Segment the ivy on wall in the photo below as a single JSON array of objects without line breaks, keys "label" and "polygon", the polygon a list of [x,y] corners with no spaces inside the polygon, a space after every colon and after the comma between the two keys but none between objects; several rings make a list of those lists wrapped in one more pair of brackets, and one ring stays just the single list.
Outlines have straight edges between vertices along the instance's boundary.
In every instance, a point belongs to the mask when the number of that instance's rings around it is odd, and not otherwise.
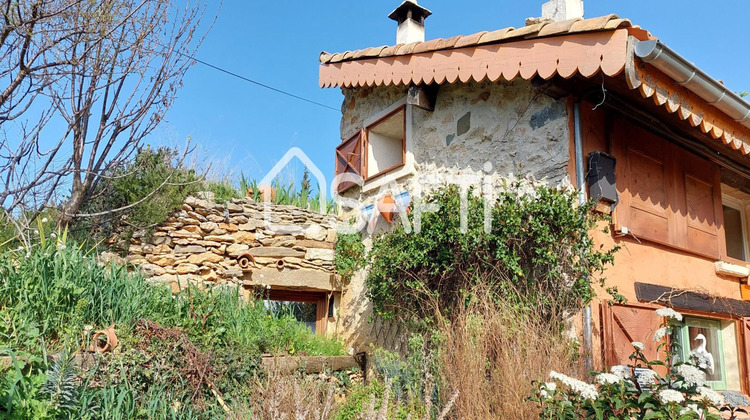
[{"label": "ivy on wall", "polygon": [[[430,213],[422,213],[421,233],[407,233],[401,225],[374,237],[372,250],[366,258],[370,268],[367,275],[368,297],[372,300],[376,314],[385,317],[430,317],[437,306],[443,314],[449,314],[456,304],[466,304],[471,297],[472,287],[479,284],[491,286],[494,291],[525,309],[536,310],[551,316],[565,310],[576,310],[594,297],[592,281],[596,279],[604,286],[601,275],[608,264],[613,263],[615,249],[604,249],[595,245],[589,234],[603,216],[593,213],[591,204],[578,206],[575,191],[530,185],[527,181],[512,181],[498,196],[491,210],[491,231],[485,232],[484,213],[484,199],[469,192],[467,211],[468,230],[462,234],[460,227],[460,195],[456,187],[448,187],[434,193],[425,201],[439,204],[440,210]],[[615,289],[610,289],[614,297],[620,298]]]}]

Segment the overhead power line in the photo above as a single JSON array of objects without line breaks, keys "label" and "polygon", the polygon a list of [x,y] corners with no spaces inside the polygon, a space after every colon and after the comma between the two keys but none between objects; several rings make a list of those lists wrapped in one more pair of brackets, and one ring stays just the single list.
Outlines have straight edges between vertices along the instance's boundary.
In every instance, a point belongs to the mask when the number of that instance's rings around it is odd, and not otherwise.
[{"label": "overhead power line", "polygon": [[318,106],[338,112],[341,110],[325,104],[282,90],[257,81],[209,63],[187,54],[181,53],[180,54],[208,67],[224,73],[239,79],[272,91],[297,99]]}]

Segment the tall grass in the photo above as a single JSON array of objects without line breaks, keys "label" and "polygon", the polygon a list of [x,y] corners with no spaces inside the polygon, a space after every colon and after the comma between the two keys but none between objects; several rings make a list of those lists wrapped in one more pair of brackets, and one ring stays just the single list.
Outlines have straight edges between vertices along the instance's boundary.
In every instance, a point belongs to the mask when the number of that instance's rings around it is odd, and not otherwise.
[{"label": "tall grass", "polygon": [[454,413],[459,419],[489,419],[493,418],[538,419],[538,414],[533,403],[524,401],[532,392],[532,381],[545,381],[551,369],[577,376],[583,373],[582,365],[577,361],[575,345],[563,336],[563,317],[555,317],[559,322],[549,320],[534,312],[522,309],[480,286],[473,290],[469,304],[460,308],[449,318],[440,318],[437,329],[441,341],[436,357],[439,380],[448,389],[459,391],[460,395],[455,404]]}]

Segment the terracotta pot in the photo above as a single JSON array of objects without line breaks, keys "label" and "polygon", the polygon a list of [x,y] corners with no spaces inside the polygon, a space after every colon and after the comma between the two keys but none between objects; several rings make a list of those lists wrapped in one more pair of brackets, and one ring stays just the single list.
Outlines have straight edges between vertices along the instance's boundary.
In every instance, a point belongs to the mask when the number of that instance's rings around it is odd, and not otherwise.
[{"label": "terracotta pot", "polygon": [[281,270],[285,267],[285,263],[283,259],[280,259],[276,261],[275,265],[277,269]]},{"label": "terracotta pot", "polygon": [[[276,198],[276,192],[274,187],[268,186],[259,186],[258,189],[261,197],[261,201],[269,201],[273,202]],[[248,188],[246,192],[247,197],[253,198],[255,192],[252,188]]]},{"label": "terracotta pot", "polygon": [[238,258],[238,262],[241,269],[246,270],[251,268],[251,265],[254,265],[255,263],[254,257],[248,253],[244,253],[246,254],[243,254]]},{"label": "terracotta pot", "polygon": [[[93,344],[89,347],[89,351],[100,353],[110,352],[116,348],[118,344],[118,340],[113,327],[111,327],[104,330],[99,330],[94,333],[91,340]],[[100,337],[106,340],[103,345],[101,341],[100,342]]]}]

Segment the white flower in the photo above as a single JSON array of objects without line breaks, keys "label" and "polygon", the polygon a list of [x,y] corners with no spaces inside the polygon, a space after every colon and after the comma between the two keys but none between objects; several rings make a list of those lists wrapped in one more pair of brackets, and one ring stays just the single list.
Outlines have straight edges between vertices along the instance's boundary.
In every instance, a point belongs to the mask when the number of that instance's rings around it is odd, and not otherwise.
[{"label": "white flower", "polygon": [[678,391],[670,389],[666,389],[659,392],[658,397],[661,402],[665,404],[674,403],[680,404],[684,401],[684,397],[682,393]]},{"label": "white flower", "polygon": [[614,374],[624,379],[630,377],[630,368],[626,366],[620,365],[616,365],[612,367],[610,371]]},{"label": "white flower", "polygon": [[689,386],[699,385],[703,385],[705,381],[705,375],[701,370],[694,366],[687,364],[681,364],[676,369],[677,373],[684,378],[685,383]]},{"label": "white flower", "polygon": [[57,249],[60,250],[64,250],[66,249],[66,245],[64,243],[60,242],[57,245]]},{"label": "white flower", "polygon": [[43,223],[47,223],[48,221],[49,220],[45,217],[40,221]]},{"label": "white flower", "polygon": [[556,383],[552,382],[548,382],[543,384],[541,388],[540,393],[543,398],[550,398],[555,392],[557,387]]},{"label": "white flower", "polygon": [[654,342],[659,342],[667,335],[668,331],[669,330],[665,327],[660,327],[655,333],[653,339]]},{"label": "white flower", "polygon": [[680,412],[680,416],[684,415],[688,413],[693,412],[701,416],[703,415],[703,410],[699,409],[697,405],[698,404],[688,404],[687,407],[683,408]]},{"label": "white flower", "polygon": [[637,349],[643,351],[645,348],[644,344],[641,342],[631,342],[632,346]]},{"label": "white flower", "polygon": [[644,370],[642,370],[638,372],[638,381],[644,383],[653,383],[657,378],[658,380],[658,375],[655,371],[648,369]]},{"label": "white flower", "polygon": [[724,400],[722,396],[718,393],[712,389],[707,387],[698,387],[697,390],[701,396],[712,404],[716,406],[720,406],[724,405]]},{"label": "white flower", "polygon": [[56,238],[57,236],[55,232],[51,232],[53,233],[50,233],[50,237],[52,238]]},{"label": "white flower", "polygon": [[615,384],[621,381],[622,379],[619,375],[608,373],[601,373],[596,376],[596,382],[602,385]]},{"label": "white flower", "polygon": [[683,317],[682,314],[679,313],[675,311],[671,308],[661,308],[657,310],[656,309],[656,314],[662,317],[668,318],[672,318],[678,321],[682,321]]},{"label": "white flower", "polygon": [[571,378],[563,374],[553,371],[549,373],[551,378],[558,381],[567,386],[574,392],[578,394],[585,399],[594,400],[599,397],[595,385],[586,383],[577,379]]}]

